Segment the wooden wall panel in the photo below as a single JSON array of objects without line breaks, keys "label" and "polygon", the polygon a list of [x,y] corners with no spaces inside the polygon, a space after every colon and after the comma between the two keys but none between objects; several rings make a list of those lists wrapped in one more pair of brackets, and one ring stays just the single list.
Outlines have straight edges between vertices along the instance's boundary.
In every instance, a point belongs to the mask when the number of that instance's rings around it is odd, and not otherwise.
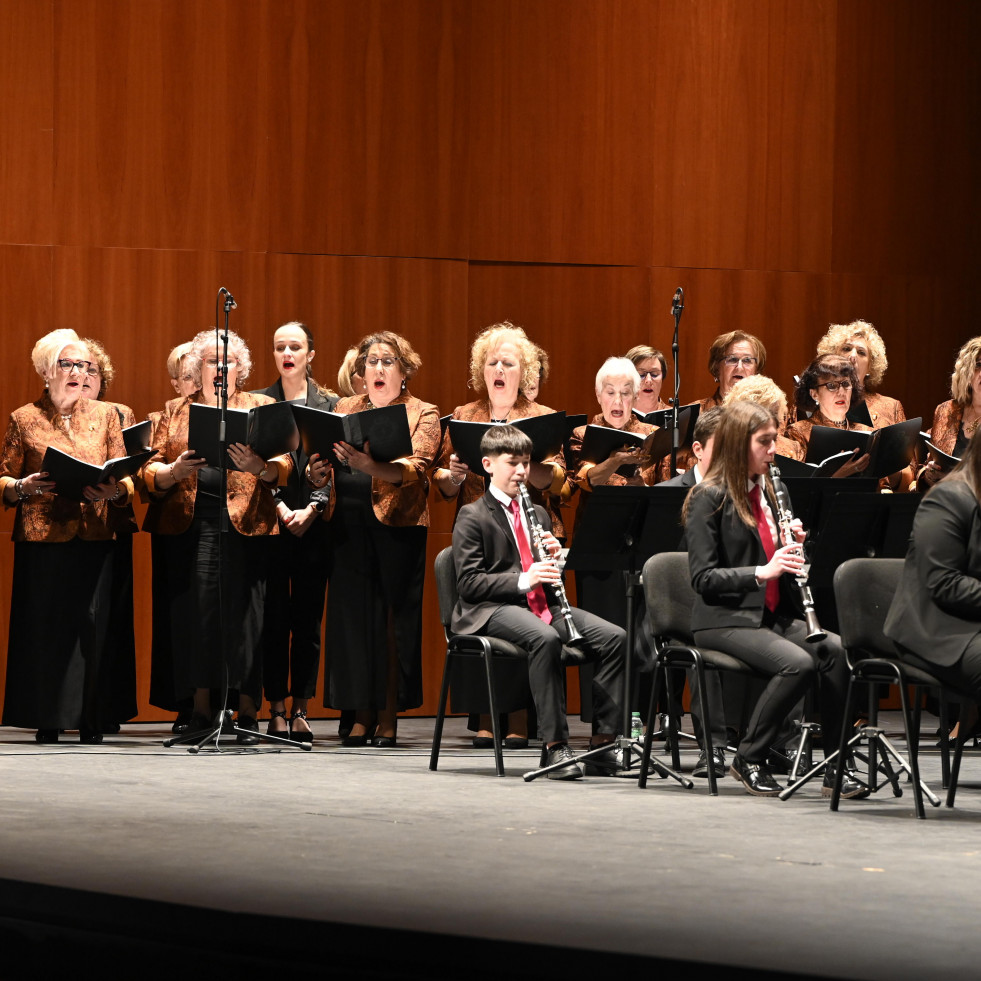
[{"label": "wooden wall panel", "polygon": [[265,0],[73,0],[55,3],[55,96],[57,241],[70,245],[247,250],[265,247],[268,120],[271,93],[267,69]]},{"label": "wooden wall panel", "polygon": [[53,108],[52,7],[33,0],[10,0],[0,5],[0,36],[3,40],[0,61],[0,143],[3,148],[0,158],[0,243],[45,243],[50,241],[52,232]]},{"label": "wooden wall panel", "polygon": [[835,73],[835,3],[831,0],[803,3],[792,0],[668,0],[656,4],[654,40],[649,55],[657,61],[654,89],[654,264],[660,265],[825,271],[830,263],[831,227],[828,199],[832,187]]},{"label": "wooden wall panel", "polygon": [[650,95],[655,52],[650,49],[649,24],[655,5],[639,0],[609,0],[603,3],[569,3],[562,0],[479,0],[473,4],[472,22],[469,196],[472,258],[487,260],[622,263],[645,264],[650,261],[653,182]]},{"label": "wooden wall panel", "polygon": [[840,3],[837,45],[838,78],[835,143],[834,226],[834,271],[908,275],[975,271],[981,258],[981,239],[977,219],[981,202],[977,166],[981,153],[981,64],[976,54],[981,31],[981,6],[971,0],[946,0],[936,5],[907,0],[869,0],[863,3]]},{"label": "wooden wall panel", "polygon": [[459,0],[441,0],[424,4],[393,3],[382,0],[299,0],[270,6],[272,115],[270,120],[269,245],[271,250],[464,258],[467,252],[466,175],[469,3]]}]

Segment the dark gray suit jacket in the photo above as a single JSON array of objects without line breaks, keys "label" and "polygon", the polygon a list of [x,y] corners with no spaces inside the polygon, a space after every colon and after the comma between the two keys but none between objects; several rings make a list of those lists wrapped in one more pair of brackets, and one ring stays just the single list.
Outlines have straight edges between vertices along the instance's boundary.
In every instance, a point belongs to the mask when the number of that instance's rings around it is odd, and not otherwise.
[{"label": "dark gray suit jacket", "polygon": [[[453,531],[452,542],[459,597],[451,618],[451,629],[456,633],[479,633],[497,608],[503,604],[527,607],[527,594],[518,589],[518,578],[522,571],[519,552],[509,524],[509,519],[500,503],[487,491],[482,497],[460,509]],[[550,530],[551,522],[545,508],[535,505],[535,509],[544,529]]]},{"label": "dark gray suit jacket", "polygon": [[[702,483],[690,495],[686,535],[692,584],[696,594],[692,615],[692,630],[732,627],[761,627],[765,606],[765,586],[756,584],[755,570],[768,562],[758,531],[746,525],[738,515],[731,499],[723,488]],[[784,575],[780,577],[780,610],[794,616],[800,616],[799,602],[794,594],[791,577]],[[776,504],[768,495],[767,500],[772,511],[776,514]]]},{"label": "dark gray suit jacket", "polygon": [[893,600],[883,629],[887,636],[923,659],[941,665],[953,665],[960,659],[971,640],[981,632],[981,507],[970,486],[963,481],[947,479],[936,485],[924,498],[917,510],[900,586]]}]

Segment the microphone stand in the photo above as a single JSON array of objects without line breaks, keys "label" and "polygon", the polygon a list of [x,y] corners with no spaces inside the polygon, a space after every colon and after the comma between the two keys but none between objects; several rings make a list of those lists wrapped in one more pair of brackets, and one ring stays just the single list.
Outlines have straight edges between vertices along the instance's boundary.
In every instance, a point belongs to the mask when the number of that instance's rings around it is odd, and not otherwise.
[{"label": "microphone stand", "polygon": [[678,420],[680,379],[679,356],[679,329],[680,321],[684,308],[684,295],[683,290],[680,286],[676,289],[672,302],[672,308],[671,312],[674,319],[674,331],[672,345],[672,353],[674,365],[674,395],[671,400],[672,408],[672,444],[670,460],[670,474],[673,478],[677,473],[677,459],[680,442],[680,433]]},{"label": "microphone stand", "polygon": [[[224,287],[220,287],[216,299],[216,356],[217,366],[214,384],[216,399],[219,410],[218,467],[219,475],[219,526],[217,568],[218,602],[223,673],[224,677],[222,707],[215,715],[212,729],[203,736],[198,731],[191,735],[183,734],[164,742],[165,747],[188,743],[188,753],[197,754],[205,745],[213,743],[213,751],[220,753],[219,742],[221,736],[257,736],[261,740],[311,751],[313,744],[294,742],[288,738],[244,729],[238,726],[228,705],[230,692],[224,594],[225,576],[225,544],[231,528],[227,505],[227,444],[226,425],[228,404],[227,361],[230,310],[237,308],[234,296]],[[219,329],[219,305],[223,301],[224,327]]]}]

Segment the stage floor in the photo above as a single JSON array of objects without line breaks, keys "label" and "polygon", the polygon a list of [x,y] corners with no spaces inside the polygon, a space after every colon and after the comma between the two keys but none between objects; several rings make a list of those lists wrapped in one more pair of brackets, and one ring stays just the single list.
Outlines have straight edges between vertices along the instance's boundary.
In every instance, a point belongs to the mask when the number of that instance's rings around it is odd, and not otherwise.
[{"label": "stage floor", "polygon": [[[98,747],[82,747],[68,734],[57,747],[36,746],[31,731],[0,729],[0,928],[9,978],[19,976],[10,957],[26,956],[35,969],[49,957],[96,955],[134,977],[178,976],[211,963],[263,967],[282,964],[367,977],[556,977],[657,967],[671,972],[680,960],[732,965],[731,978],[773,972],[851,978],[977,978],[981,953],[974,887],[981,856],[981,752],[966,752],[956,809],[927,807],[927,821],[916,821],[909,787],[897,800],[886,787],[870,800],[846,802],[832,815],[816,780],[790,801],[751,798],[728,776],[713,799],[700,779],[693,791],[654,777],[642,792],[634,780],[591,778],[573,783],[520,778],[538,759],[538,749],[506,753],[507,777],[495,777],[491,752],[472,750],[462,719],[448,721],[438,773],[428,769],[433,720],[402,720],[396,750],[341,748],[334,721],[316,720],[314,752],[253,750],[193,755],[160,745],[169,728],[133,724]],[[939,753],[931,748],[920,753],[924,777],[941,798]],[[924,743],[933,744],[936,719],[924,717]],[[688,747],[682,754],[683,770],[693,767],[697,753]],[[574,742],[586,743],[587,727],[573,723]],[[898,713],[884,714],[886,729],[899,730]]]}]

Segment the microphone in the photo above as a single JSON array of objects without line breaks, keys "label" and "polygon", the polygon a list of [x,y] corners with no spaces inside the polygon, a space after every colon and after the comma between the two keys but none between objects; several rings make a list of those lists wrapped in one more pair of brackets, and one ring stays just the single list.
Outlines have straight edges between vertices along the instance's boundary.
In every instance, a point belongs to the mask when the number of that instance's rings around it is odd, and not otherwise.
[{"label": "microphone", "polygon": [[221,287],[219,290],[219,294],[223,294],[226,298],[225,305],[226,310],[237,309],[237,304],[232,294],[225,288]]},{"label": "microphone", "polygon": [[684,296],[683,289],[679,286],[674,293],[671,312],[674,317],[679,317],[684,308]]}]

